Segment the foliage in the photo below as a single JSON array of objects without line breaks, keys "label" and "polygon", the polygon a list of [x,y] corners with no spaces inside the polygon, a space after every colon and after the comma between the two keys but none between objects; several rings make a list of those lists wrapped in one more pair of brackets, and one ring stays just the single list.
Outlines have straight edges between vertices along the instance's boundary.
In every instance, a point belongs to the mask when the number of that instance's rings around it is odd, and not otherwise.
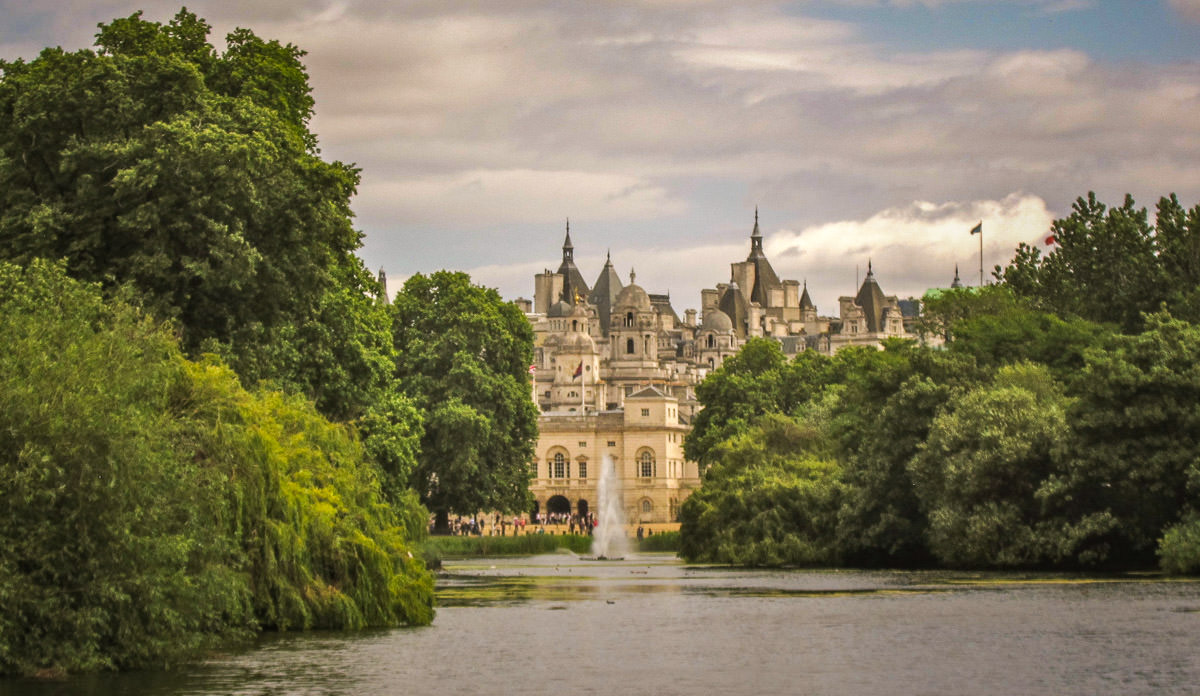
[{"label": "foliage", "polygon": [[423,414],[424,426],[418,462],[408,481],[444,527],[449,511],[470,512],[481,510],[523,511],[529,508],[529,467],[537,434],[537,412],[532,400],[528,367],[532,359],[532,328],[517,306],[503,301],[495,290],[474,286],[465,273],[439,271],[428,276],[417,274],[409,278],[393,302],[393,333],[395,344],[396,376],[404,393]]},{"label": "foliage", "polygon": [[426,558],[438,561],[444,558],[486,557],[519,555],[518,556],[552,553],[563,549],[582,554],[590,551],[592,538],[585,535],[528,533],[516,536],[468,536],[430,535],[421,547]]},{"label": "foliage", "polygon": [[640,552],[679,552],[681,545],[681,536],[679,531],[663,531],[647,536],[637,543],[636,550]]},{"label": "foliage", "polygon": [[145,21],[139,13],[100,27],[96,51],[46,49],[34,61],[0,62],[0,254],[23,265],[36,258],[65,259],[70,275],[109,286],[131,285],[154,316],[177,321],[186,354],[219,350],[249,385],[268,378],[316,399],[323,412],[341,420],[357,416],[387,388],[391,362],[387,321],[363,292],[376,289],[355,255],[361,236],[352,228],[349,200],[359,181],[353,166],[321,160],[308,126],[313,104],[299,48],[261,39],[243,28],[229,35],[221,55],[208,42],[209,24],[183,9],[166,25]]},{"label": "foliage", "polygon": [[37,264],[27,272],[7,264],[0,266],[0,483],[5,503],[0,508],[0,673],[31,673],[41,670],[93,670],[171,661],[222,639],[245,634],[254,624],[250,592],[240,566],[236,541],[209,531],[223,504],[223,475],[175,448],[182,424],[169,413],[163,396],[183,378],[170,334],[125,305],[105,306],[94,289],[68,281],[59,269]]},{"label": "foliage", "polygon": [[1200,335],[1200,327],[1157,313],[1146,318],[1146,331],[1136,336],[1117,336],[1110,348],[1091,351],[1073,392],[1077,398],[1068,414],[1074,435],[1072,454],[1055,486],[1055,498],[1070,520],[1083,521],[1100,512],[1112,516],[1113,531],[1080,542],[1077,553],[1083,563],[1141,564],[1152,560],[1155,544],[1165,528],[1177,522],[1188,501],[1189,470],[1200,460]]},{"label": "foliage", "polygon": [[1200,206],[1185,211],[1173,194],[1158,201],[1156,225],[1150,225],[1146,208],[1136,208],[1132,197],[1127,195],[1122,206],[1108,208],[1091,193],[1076,200],[1070,216],[1054,221],[1051,231],[1054,241],[1053,250],[1043,257],[1038,249],[1022,243],[1009,265],[995,274],[1020,297],[1030,299],[1040,308],[1066,318],[1078,317],[1097,322],[1112,322],[1127,332],[1139,332],[1143,326],[1142,315],[1158,311],[1165,304],[1178,316],[1200,321],[1200,294],[1196,290],[1200,275]]},{"label": "foliage", "polygon": [[692,431],[684,443],[685,456],[690,460],[699,462],[702,468],[712,463],[711,451],[716,445],[732,435],[744,431],[756,417],[769,413],[788,413],[795,404],[790,398],[785,377],[787,362],[778,343],[771,339],[752,338],[733,356],[728,359],[697,387],[697,398],[706,406],[694,418]]},{"label": "foliage", "polygon": [[681,508],[680,555],[688,561],[719,562],[753,566],[808,565],[832,564],[838,560],[835,542],[837,511],[845,490],[837,464],[820,460],[803,451],[813,441],[814,433],[782,415],[766,415],[745,433],[724,442],[710,454],[715,464],[706,472],[704,485],[684,502]]},{"label": "foliage", "polygon": [[[6,500],[0,511],[0,674],[138,667],[163,664],[262,627],[355,627],[431,620],[432,582],[426,570],[412,558],[398,514],[381,499],[376,478],[352,432],[322,419],[305,400],[275,392],[252,394],[243,390],[230,370],[212,359],[198,364],[182,359],[173,333],[124,302],[103,302],[98,288],[67,279],[64,267],[35,262],[27,270],[0,263],[0,476]],[[419,510],[410,498],[407,518]]]},{"label": "foliage", "polygon": [[1159,544],[1158,554],[1163,571],[1172,574],[1187,574],[1196,575],[1200,574],[1200,517],[1193,514],[1182,521],[1167,528]]},{"label": "foliage", "polygon": [[916,489],[929,518],[929,543],[931,551],[946,565],[980,567],[1028,567],[1048,560],[1045,538],[1051,531],[1043,528],[1045,510],[1039,495],[1042,485],[1065,454],[1067,399],[1045,366],[1020,364],[1002,368],[990,385],[959,394],[934,420],[926,441],[910,465]]}]

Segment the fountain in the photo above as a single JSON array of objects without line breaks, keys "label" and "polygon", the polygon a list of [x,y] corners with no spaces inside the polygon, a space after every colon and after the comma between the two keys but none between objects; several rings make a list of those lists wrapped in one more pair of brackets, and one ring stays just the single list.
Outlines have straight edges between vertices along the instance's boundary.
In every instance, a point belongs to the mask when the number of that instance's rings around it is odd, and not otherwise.
[{"label": "fountain", "polygon": [[599,505],[598,524],[594,531],[592,552],[594,560],[620,560],[624,558],[627,548],[622,493],[620,483],[612,457],[606,454],[603,459],[600,479],[597,492]]}]

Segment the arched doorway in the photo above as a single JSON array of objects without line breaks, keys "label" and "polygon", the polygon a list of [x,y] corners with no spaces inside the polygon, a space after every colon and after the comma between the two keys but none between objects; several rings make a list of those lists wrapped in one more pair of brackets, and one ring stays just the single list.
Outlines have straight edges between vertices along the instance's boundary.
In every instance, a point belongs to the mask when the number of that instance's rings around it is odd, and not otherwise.
[{"label": "arched doorway", "polygon": [[540,505],[538,501],[534,499],[530,515],[530,521],[536,522],[537,519],[540,512]]},{"label": "arched doorway", "polygon": [[570,515],[571,508],[569,500],[565,497],[561,495],[556,495],[549,498],[546,503],[547,521],[557,524],[566,524]]}]

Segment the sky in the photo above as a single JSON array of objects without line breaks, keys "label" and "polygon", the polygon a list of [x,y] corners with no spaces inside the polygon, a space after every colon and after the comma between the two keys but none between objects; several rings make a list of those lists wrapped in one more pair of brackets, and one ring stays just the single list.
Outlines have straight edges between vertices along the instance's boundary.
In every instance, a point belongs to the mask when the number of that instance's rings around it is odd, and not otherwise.
[{"label": "sky", "polygon": [[[360,254],[369,269],[386,269],[392,293],[410,273],[461,269],[507,298],[532,297],[534,273],[558,267],[568,218],[577,264],[591,285],[608,255],[624,281],[632,270],[648,292],[670,294],[676,311],[700,307],[699,290],[730,280],[730,263],[745,260],[757,209],[766,252],[780,277],[805,282],[822,315],[837,315],[837,297],[854,294],[870,263],[884,292],[904,298],[949,285],[957,268],[967,284],[979,283],[980,239],[968,231],[982,221],[985,277],[1022,242],[1042,246],[1051,223],[1091,190],[1111,205],[1129,195],[1152,210],[1159,197],[1174,192],[1189,207],[1200,202],[1200,0],[453,0],[192,0],[187,7],[213,24],[214,45],[236,26],[302,48],[317,104],[312,122],[323,156],[360,167],[363,180],[352,204],[364,240]],[[100,23],[144,9],[146,19],[165,22],[180,8],[174,3],[110,0],[0,0],[0,59],[33,58],[44,47],[88,48]]]}]

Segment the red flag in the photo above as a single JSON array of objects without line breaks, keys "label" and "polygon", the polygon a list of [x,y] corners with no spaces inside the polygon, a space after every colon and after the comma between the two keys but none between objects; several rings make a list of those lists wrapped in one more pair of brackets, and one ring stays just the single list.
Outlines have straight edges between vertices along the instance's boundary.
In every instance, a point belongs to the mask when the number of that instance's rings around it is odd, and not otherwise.
[{"label": "red flag", "polygon": [[580,376],[583,370],[582,360],[574,372],[573,379]]},{"label": "red flag", "polygon": [[1054,235],[1050,235],[1045,238],[1045,245],[1050,246],[1056,244],[1056,239]]}]

